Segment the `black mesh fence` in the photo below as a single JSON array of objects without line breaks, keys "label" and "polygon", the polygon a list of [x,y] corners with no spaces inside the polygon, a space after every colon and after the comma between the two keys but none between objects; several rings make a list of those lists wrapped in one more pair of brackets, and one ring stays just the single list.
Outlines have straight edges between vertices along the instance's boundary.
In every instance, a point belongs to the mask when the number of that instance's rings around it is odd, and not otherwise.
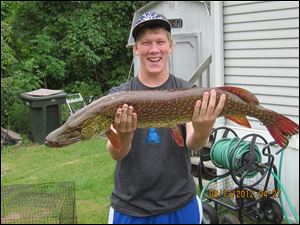
[{"label": "black mesh fence", "polygon": [[49,183],[26,185],[19,185],[1,186],[1,224],[74,224],[78,221],[76,220],[75,201],[75,187],[74,182],[57,182],[53,183]]}]

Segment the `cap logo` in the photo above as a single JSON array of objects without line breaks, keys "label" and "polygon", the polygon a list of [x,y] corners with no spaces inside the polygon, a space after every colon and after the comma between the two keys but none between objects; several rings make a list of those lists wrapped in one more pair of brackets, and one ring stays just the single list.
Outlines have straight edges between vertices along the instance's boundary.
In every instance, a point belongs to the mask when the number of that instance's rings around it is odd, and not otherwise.
[{"label": "cap logo", "polygon": [[166,19],[165,17],[155,12],[147,12],[145,13],[141,16],[137,22],[137,24],[143,21],[154,19]]},{"label": "cap logo", "polygon": [[163,27],[168,31],[170,32],[171,30],[171,25],[167,19],[162,15],[158,14],[157,12],[149,11],[150,12],[146,12],[140,16],[133,29],[132,33],[134,40],[137,37],[139,32],[145,27],[150,25],[154,25],[156,24]]}]

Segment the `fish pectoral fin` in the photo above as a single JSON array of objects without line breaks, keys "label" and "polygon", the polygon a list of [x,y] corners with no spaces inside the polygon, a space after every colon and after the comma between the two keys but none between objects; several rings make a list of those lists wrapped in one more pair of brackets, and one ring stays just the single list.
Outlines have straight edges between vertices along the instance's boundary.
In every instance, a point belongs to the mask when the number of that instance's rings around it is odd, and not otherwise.
[{"label": "fish pectoral fin", "polygon": [[231,116],[225,116],[225,118],[230,120],[240,125],[244,126],[248,128],[251,128],[251,126],[246,116],[242,115],[233,115]]},{"label": "fish pectoral fin", "polygon": [[171,134],[173,139],[175,140],[176,144],[180,147],[184,147],[184,140],[181,132],[178,126],[174,128],[171,128]]},{"label": "fish pectoral fin", "polygon": [[116,151],[120,152],[121,147],[120,140],[117,134],[111,129],[110,129],[105,133],[107,137]]}]

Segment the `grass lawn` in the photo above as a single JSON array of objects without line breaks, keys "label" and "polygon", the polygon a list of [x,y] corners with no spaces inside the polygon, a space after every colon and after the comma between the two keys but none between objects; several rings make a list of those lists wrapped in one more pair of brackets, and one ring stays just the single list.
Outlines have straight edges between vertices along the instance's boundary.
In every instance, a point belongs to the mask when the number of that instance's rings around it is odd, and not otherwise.
[{"label": "grass lawn", "polygon": [[[110,156],[106,149],[106,139],[94,138],[88,141],[81,142],[62,148],[49,148],[43,145],[33,145],[25,147],[4,147],[1,151],[1,185],[26,184],[36,184],[52,182],[70,181],[74,181],[75,185],[76,205],[77,223],[82,224],[106,224],[108,220],[108,214],[110,203],[110,195],[113,189],[113,181],[115,162]],[[234,214],[237,218],[237,212],[227,210],[224,214]],[[245,223],[252,224],[255,222],[245,218]],[[266,221],[261,222],[266,224]]]},{"label": "grass lawn", "polygon": [[106,149],[106,139],[95,138],[89,141],[82,142],[62,148],[49,148],[43,145],[34,145],[26,147],[3,147],[1,151],[1,185],[26,184],[35,184],[53,182],[70,181],[74,181],[75,186],[77,222],[80,224],[103,224],[107,223],[108,213],[110,202],[110,197],[113,187],[113,179],[115,163],[111,158]]}]

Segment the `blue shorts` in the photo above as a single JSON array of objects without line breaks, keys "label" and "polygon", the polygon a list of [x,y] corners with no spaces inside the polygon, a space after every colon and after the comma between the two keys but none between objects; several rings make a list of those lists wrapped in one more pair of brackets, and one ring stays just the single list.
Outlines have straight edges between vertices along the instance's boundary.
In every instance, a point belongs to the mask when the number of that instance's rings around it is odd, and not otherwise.
[{"label": "blue shorts", "polygon": [[138,217],[130,216],[113,209],[111,206],[109,214],[108,224],[200,224],[202,220],[202,208],[201,201],[197,195],[193,200],[186,205],[180,208],[175,211],[168,213],[144,217]]}]

